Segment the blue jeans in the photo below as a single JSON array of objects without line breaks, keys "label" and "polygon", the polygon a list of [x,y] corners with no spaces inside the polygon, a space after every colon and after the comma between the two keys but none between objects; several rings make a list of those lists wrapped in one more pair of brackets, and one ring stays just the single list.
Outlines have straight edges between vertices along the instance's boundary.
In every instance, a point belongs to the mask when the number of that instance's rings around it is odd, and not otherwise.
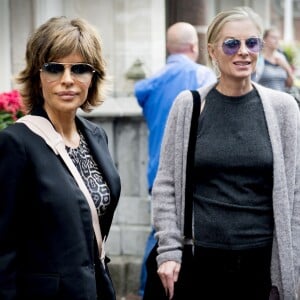
[{"label": "blue jeans", "polygon": [[141,267],[140,280],[140,285],[139,289],[138,294],[143,297],[146,283],[147,276],[146,261],[151,251],[155,245],[156,244],[156,240],[154,236],[155,232],[154,228],[152,226],[152,229],[149,235],[147,240],[143,258]]}]

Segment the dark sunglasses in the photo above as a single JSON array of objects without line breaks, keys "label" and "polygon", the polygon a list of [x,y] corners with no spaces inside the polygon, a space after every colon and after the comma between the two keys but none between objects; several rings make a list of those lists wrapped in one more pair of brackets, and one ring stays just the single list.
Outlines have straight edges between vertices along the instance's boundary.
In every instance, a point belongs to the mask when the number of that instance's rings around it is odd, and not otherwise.
[{"label": "dark sunglasses", "polygon": [[[232,38],[231,39],[227,39],[223,42],[222,46],[223,52],[227,55],[232,55],[236,54],[239,50],[241,46],[241,40]],[[253,53],[257,53],[261,51],[263,47],[263,42],[261,38],[255,37],[250,37],[252,38],[245,39],[245,44],[248,50]]]},{"label": "dark sunglasses", "polygon": [[41,67],[41,71],[46,75],[46,78],[48,82],[52,82],[60,79],[63,74],[65,70],[66,66],[70,66],[71,75],[77,80],[81,82],[88,82],[96,71],[92,65],[85,63],[64,63],[48,62],[50,63],[46,63]]}]

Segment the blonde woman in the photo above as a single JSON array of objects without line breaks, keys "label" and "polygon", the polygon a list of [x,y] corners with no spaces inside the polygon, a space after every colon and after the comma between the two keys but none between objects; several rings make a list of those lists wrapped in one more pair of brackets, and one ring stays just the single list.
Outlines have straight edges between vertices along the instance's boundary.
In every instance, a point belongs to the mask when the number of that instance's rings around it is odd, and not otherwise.
[{"label": "blonde woman", "polygon": [[274,27],[265,30],[263,35],[264,45],[260,59],[257,67],[256,74],[253,78],[259,83],[267,87],[282,91],[288,91],[293,85],[294,79],[293,70],[283,53],[279,51],[280,34],[278,29]]},{"label": "blonde woman", "polygon": [[[192,189],[191,199],[185,199],[187,159],[189,162],[188,149],[193,102],[190,91],[185,91],[178,95],[170,112],[164,135],[158,171],[153,188],[153,222],[158,241],[157,256],[157,271],[166,296],[151,299],[186,299],[187,293],[196,295],[196,299],[264,300],[273,299],[296,300],[299,281],[300,255],[300,113],[296,103],[292,97],[286,93],[266,88],[251,81],[251,75],[255,69],[257,60],[263,45],[261,21],[258,15],[247,7],[239,7],[226,11],[221,11],[212,21],[207,30],[207,46],[210,60],[219,73],[218,82],[208,87],[200,88],[202,110],[198,123],[194,160],[189,176],[193,181],[188,183]],[[193,239],[187,241],[184,236],[184,209],[187,201],[191,201],[193,206]],[[187,272],[181,273],[183,249],[193,242],[193,260]]]}]

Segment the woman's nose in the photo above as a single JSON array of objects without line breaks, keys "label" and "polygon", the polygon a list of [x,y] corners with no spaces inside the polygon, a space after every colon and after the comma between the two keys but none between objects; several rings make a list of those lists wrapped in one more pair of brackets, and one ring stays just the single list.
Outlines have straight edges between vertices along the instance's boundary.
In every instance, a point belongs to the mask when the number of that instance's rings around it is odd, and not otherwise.
[{"label": "woman's nose", "polygon": [[61,80],[63,82],[70,83],[68,82],[73,82],[74,80],[72,76],[71,69],[70,67],[72,66],[65,66],[64,71],[62,75]]},{"label": "woman's nose", "polygon": [[249,51],[249,50],[246,45],[245,41],[241,41],[241,44],[239,49],[239,53],[245,54],[246,52],[248,55]]}]

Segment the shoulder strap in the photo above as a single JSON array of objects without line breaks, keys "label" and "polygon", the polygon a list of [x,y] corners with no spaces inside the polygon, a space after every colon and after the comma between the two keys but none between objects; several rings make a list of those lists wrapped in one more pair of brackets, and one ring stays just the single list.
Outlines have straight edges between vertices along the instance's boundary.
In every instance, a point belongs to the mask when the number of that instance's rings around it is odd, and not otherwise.
[{"label": "shoulder strap", "polygon": [[185,201],[185,206],[184,229],[184,235],[186,239],[193,239],[192,226],[192,219],[193,221],[192,210],[193,206],[192,199],[192,182],[194,159],[196,139],[197,134],[198,122],[199,117],[201,109],[201,98],[199,92],[196,90],[192,90],[191,92],[193,96],[193,109],[191,123],[189,140],[187,156],[186,175]]},{"label": "shoulder strap", "polygon": [[69,169],[83,193],[89,205],[92,217],[92,221],[98,247],[100,257],[103,259],[105,255],[98,216],[96,208],[93,200],[81,176],[66,150],[64,142],[60,134],[56,131],[52,125],[47,119],[43,117],[30,115],[26,115],[18,119],[17,121],[25,124],[30,129],[35,133],[43,138],[48,145],[52,148],[56,155],[60,155]]}]

